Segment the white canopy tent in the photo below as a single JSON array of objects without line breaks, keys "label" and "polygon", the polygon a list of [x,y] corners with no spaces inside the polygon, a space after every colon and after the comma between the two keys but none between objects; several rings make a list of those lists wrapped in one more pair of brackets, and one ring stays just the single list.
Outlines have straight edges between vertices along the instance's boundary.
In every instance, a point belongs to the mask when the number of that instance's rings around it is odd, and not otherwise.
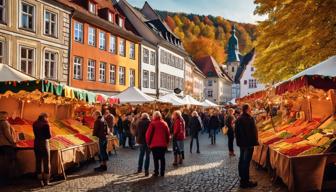
[{"label": "white canopy tent", "polygon": [[294,80],[307,75],[317,75],[324,76],[335,77],[336,75],[336,55],[335,55],[322,62],[311,67],[297,74],[286,80],[273,85],[273,87],[276,87],[286,82]]},{"label": "white canopy tent", "polygon": [[186,95],[183,99],[183,100],[185,104],[190,105],[203,106],[203,103],[200,102],[195,99],[189,95]]},{"label": "white canopy tent", "polygon": [[119,94],[114,97],[116,97],[120,99],[120,103],[125,103],[138,104],[151,102],[155,102],[156,100],[156,99],[152,97],[147,95],[138,89],[139,88],[133,87],[129,87],[129,88],[125,90]]},{"label": "white canopy tent", "polygon": [[15,69],[6,64],[0,64],[0,81],[21,81],[34,80],[36,79],[32,77],[23,73],[22,72]]},{"label": "white canopy tent", "polygon": [[205,99],[202,103],[204,107],[218,107],[218,105],[206,99],[206,101]]},{"label": "white canopy tent", "polygon": [[231,104],[234,105],[236,104],[236,99],[234,98],[228,102]]},{"label": "white canopy tent", "polygon": [[184,101],[178,97],[173,93],[169,93],[165,95],[160,97],[160,99],[172,104],[172,105],[177,106],[179,106],[186,105]]},{"label": "white canopy tent", "polygon": [[306,75],[319,75],[324,76],[335,77],[336,75],[336,56],[332,56],[326,60],[307,69],[295,75],[289,79],[288,80],[288,81],[293,80]]}]

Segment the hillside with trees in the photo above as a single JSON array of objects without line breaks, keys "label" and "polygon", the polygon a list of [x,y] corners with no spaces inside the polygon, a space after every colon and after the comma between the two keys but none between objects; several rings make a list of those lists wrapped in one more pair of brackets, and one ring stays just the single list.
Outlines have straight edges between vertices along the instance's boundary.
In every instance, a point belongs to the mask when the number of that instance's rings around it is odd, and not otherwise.
[{"label": "hillside with trees", "polygon": [[172,30],[180,37],[187,52],[195,59],[201,58],[206,55],[211,55],[215,58],[218,63],[224,63],[226,60],[226,48],[228,40],[230,37],[230,32],[233,24],[237,25],[236,26],[237,32],[236,34],[239,40],[240,52],[244,54],[251,50],[255,39],[256,26],[252,24],[239,23],[227,20],[220,16],[215,17],[210,15],[208,16],[201,15],[180,13],[176,13],[164,11],[157,11],[161,17],[165,19],[166,22]]}]

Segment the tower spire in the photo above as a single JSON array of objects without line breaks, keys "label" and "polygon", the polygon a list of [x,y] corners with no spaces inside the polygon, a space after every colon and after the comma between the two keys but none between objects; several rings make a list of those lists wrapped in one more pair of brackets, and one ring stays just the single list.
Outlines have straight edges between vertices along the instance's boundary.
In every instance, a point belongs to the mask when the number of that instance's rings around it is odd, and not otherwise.
[{"label": "tower spire", "polygon": [[227,62],[238,62],[240,61],[239,56],[239,50],[238,37],[237,39],[235,32],[236,34],[236,27],[234,23],[232,26],[231,35],[230,39],[229,39],[227,48],[228,58]]}]

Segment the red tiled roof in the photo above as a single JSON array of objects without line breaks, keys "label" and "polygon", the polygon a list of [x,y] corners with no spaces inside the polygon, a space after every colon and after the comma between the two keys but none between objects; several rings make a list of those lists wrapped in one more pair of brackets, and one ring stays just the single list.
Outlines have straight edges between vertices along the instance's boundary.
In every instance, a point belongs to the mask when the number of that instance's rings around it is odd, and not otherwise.
[{"label": "red tiled roof", "polygon": [[[122,36],[127,38],[128,37],[133,39],[134,40],[138,40],[142,38],[138,36],[131,31],[130,31],[124,28],[122,30],[117,24],[108,22],[107,20],[100,17],[89,12],[85,7],[85,5],[88,0],[56,0],[59,2],[73,9],[75,17],[79,15],[80,15],[80,19],[84,20],[89,23],[95,25],[102,27],[103,27],[104,30],[114,31],[118,33]],[[97,10],[108,8],[110,11],[124,18],[126,17],[116,9],[113,4],[111,0],[94,0],[94,1],[97,5]]]},{"label": "red tiled roof", "polygon": [[216,61],[212,56],[209,55],[197,60],[196,63],[196,64],[203,73],[204,73],[206,77],[211,77],[226,78],[232,81],[230,77],[224,72],[221,70],[219,65]]}]

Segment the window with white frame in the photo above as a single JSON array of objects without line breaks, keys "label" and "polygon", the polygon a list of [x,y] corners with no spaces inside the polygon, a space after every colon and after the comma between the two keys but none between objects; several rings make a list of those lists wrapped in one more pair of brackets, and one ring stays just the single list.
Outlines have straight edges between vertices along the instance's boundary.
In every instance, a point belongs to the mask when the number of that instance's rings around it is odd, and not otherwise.
[{"label": "window with white frame", "polygon": [[89,12],[94,13],[92,14],[96,14],[96,4],[90,1],[89,2],[89,7],[88,5],[89,9]]},{"label": "window with white frame", "polygon": [[145,48],[143,48],[143,61],[144,63],[149,64],[149,50]]},{"label": "window with white frame", "polygon": [[82,79],[82,70],[83,58],[75,56],[74,59],[74,79]]},{"label": "window with white frame", "polygon": [[83,43],[83,23],[82,23],[75,21],[74,26],[74,37],[75,41]]},{"label": "window with white frame", "polygon": [[106,46],[106,33],[104,32],[100,32],[99,35],[99,47],[101,50],[105,50]]},{"label": "window with white frame", "polygon": [[208,98],[209,97],[213,97],[213,91],[212,90],[208,90],[207,93]]},{"label": "window with white frame", "polygon": [[147,70],[143,70],[143,87],[145,88],[149,88],[149,71]]},{"label": "window with white frame", "polygon": [[1,64],[5,63],[5,45],[4,41],[0,41],[0,62]]},{"label": "window with white frame", "polygon": [[1,23],[5,23],[6,21],[6,1],[8,0],[0,0],[0,21]]},{"label": "window with white frame", "polygon": [[115,54],[117,49],[116,44],[117,44],[116,41],[116,37],[112,35],[110,35],[110,40],[109,38],[110,43],[109,50],[111,53]]},{"label": "window with white frame", "polygon": [[155,89],[156,87],[156,81],[155,72],[150,72],[150,87],[151,89]]},{"label": "window with white frame", "polygon": [[125,77],[126,73],[125,75],[126,68],[125,67],[121,67],[120,65],[119,70],[119,75],[118,73],[119,77],[119,84],[121,85],[125,85],[126,84],[125,80],[127,79]]},{"label": "window with white frame", "polygon": [[120,16],[118,19],[118,23],[119,27],[123,27],[123,20]]},{"label": "window with white frame", "polygon": [[45,51],[44,70],[44,77],[47,79],[57,79],[56,73],[57,71],[57,52]]},{"label": "window with white frame", "polygon": [[95,73],[96,61],[91,59],[88,59],[88,80],[93,81],[95,80]]},{"label": "window with white frame", "polygon": [[110,72],[109,70],[110,78],[110,83],[112,84],[116,84],[116,65],[110,64]]},{"label": "window with white frame", "polygon": [[119,55],[124,56],[125,56],[125,51],[126,43],[125,39],[120,38],[119,45]]},{"label": "window with white frame", "polygon": [[156,53],[153,51],[151,51],[150,54],[150,64],[155,66],[156,62]]},{"label": "window with white frame", "polygon": [[96,46],[96,29],[94,27],[90,26],[88,28],[88,44],[92,46]]},{"label": "window with white frame", "polygon": [[135,59],[135,43],[131,42],[130,43],[130,53],[129,54],[131,55],[129,55],[131,59]]},{"label": "window with white frame", "polygon": [[113,12],[112,14],[109,10],[108,15],[108,21],[112,23],[113,23]]},{"label": "window with white frame", "polygon": [[21,10],[20,27],[25,28],[23,29],[34,30],[35,28],[35,6],[29,4],[25,2],[22,2],[21,5]]},{"label": "window with white frame", "polygon": [[34,75],[34,70],[35,58],[34,54],[35,50],[32,48],[25,47],[21,47],[20,50],[20,67],[21,71],[25,73],[30,75]]},{"label": "window with white frame", "polygon": [[99,75],[99,81],[102,82],[106,82],[106,63],[104,62],[100,62]]},{"label": "window with white frame", "polygon": [[130,69],[130,78],[129,76],[130,80],[130,86],[133,87],[135,86],[135,70],[134,69]]},{"label": "window with white frame", "polygon": [[44,32],[47,36],[48,35],[55,37],[57,36],[57,16],[56,14],[51,12],[47,10],[45,11],[44,24]]}]

